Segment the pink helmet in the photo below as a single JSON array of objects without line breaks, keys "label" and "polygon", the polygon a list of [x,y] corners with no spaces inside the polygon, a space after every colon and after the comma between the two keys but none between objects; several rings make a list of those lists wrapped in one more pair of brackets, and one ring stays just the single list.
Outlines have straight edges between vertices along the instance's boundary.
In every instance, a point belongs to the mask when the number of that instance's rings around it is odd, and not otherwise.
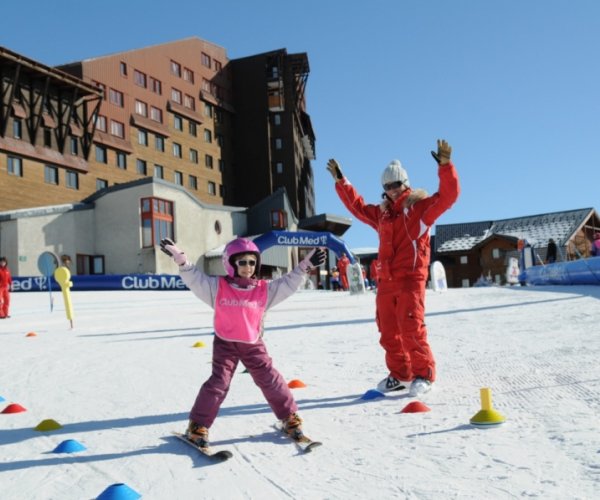
[{"label": "pink helmet", "polygon": [[233,262],[233,258],[237,255],[242,254],[252,254],[256,256],[257,264],[255,268],[255,272],[253,276],[257,275],[260,269],[260,251],[253,241],[245,238],[238,238],[233,240],[226,245],[223,253],[222,260],[226,273],[232,278],[236,276],[236,270],[237,271]]},{"label": "pink helmet", "polygon": [[600,239],[600,232],[596,232],[594,236],[594,239]]}]

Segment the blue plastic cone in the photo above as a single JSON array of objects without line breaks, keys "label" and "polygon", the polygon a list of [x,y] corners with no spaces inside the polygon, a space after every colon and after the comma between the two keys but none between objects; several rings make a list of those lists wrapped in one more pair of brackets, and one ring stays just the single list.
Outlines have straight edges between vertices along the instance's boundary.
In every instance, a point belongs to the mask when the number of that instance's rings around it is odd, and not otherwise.
[{"label": "blue plastic cone", "polygon": [[124,483],[117,483],[110,486],[106,489],[98,496],[96,500],[136,500],[142,496]]},{"label": "blue plastic cone", "polygon": [[377,390],[373,389],[372,390],[368,390],[361,398],[363,400],[371,400],[379,398],[385,397],[385,394]]},{"label": "blue plastic cone", "polygon": [[4,399],[1,395],[0,397],[0,402],[5,401],[5,397]]},{"label": "blue plastic cone", "polygon": [[53,451],[53,453],[73,453],[83,451],[87,449],[86,447],[77,441],[72,439],[68,439],[60,443]]}]

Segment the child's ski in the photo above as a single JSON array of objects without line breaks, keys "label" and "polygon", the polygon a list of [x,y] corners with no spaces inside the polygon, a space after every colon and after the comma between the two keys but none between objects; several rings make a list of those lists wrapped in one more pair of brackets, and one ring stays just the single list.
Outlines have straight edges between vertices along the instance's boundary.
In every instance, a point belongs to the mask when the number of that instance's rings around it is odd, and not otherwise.
[{"label": "child's ski", "polygon": [[173,432],[173,435],[190,446],[194,448],[201,453],[206,457],[212,461],[217,462],[222,462],[227,460],[233,456],[232,452],[225,450],[218,451],[213,453],[210,448],[203,448],[198,446],[191,441],[187,439],[184,435],[178,432]]},{"label": "child's ski", "polygon": [[291,439],[303,453],[307,453],[312,451],[314,447],[315,448],[322,445],[322,443],[318,441],[313,440],[301,432],[296,432],[293,434],[289,434],[283,430],[283,427],[280,422],[275,424],[275,428],[281,432],[285,436]]}]

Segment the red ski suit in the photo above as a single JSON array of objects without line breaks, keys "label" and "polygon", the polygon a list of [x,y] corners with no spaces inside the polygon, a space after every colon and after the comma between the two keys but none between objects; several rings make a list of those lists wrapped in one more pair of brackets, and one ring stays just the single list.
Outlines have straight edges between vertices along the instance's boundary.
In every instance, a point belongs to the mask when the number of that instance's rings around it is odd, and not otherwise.
[{"label": "red ski suit", "polygon": [[7,266],[0,266],[0,318],[5,318],[9,316],[10,296],[10,290],[12,282],[11,274]]},{"label": "red ski suit", "polygon": [[426,283],[430,258],[430,227],[457,199],[460,191],[457,173],[452,163],[438,166],[438,174],[440,182],[438,192],[430,196],[408,189],[390,206],[384,210],[378,205],[367,204],[346,178],[335,183],[336,190],[342,202],[355,217],[378,231],[380,241],[378,259],[379,263],[376,319],[380,334],[380,342],[386,353],[385,360],[391,376],[403,381],[409,381],[420,376],[434,382],[436,377],[435,361],[427,339],[424,304]]}]

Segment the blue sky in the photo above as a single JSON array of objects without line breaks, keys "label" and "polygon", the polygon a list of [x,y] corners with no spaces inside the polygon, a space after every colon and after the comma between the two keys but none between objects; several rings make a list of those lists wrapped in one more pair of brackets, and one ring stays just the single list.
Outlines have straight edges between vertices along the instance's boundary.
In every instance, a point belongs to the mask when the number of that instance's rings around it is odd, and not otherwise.
[{"label": "blue sky", "polygon": [[[280,48],[309,54],[310,72],[307,87],[308,108],[316,135],[315,185],[318,213],[350,216],[336,196],[325,164],[329,158],[337,158],[346,174],[368,202],[379,202],[381,172],[391,159],[398,158],[408,171],[412,186],[437,191],[436,167],[429,153],[438,138],[446,138],[453,147],[453,158],[460,176],[462,193],[454,207],[437,221],[442,224],[506,218],[587,207],[600,208],[600,157],[598,153],[600,114],[600,2],[593,0],[376,0],[361,3],[354,0],[255,1],[249,0],[176,0],[164,1],[130,0],[94,2],[71,0],[32,0],[23,8],[16,1],[2,7],[1,45],[50,66],[195,36],[223,46],[231,59]],[[351,248],[378,246],[377,233],[356,220],[344,237]]]}]

